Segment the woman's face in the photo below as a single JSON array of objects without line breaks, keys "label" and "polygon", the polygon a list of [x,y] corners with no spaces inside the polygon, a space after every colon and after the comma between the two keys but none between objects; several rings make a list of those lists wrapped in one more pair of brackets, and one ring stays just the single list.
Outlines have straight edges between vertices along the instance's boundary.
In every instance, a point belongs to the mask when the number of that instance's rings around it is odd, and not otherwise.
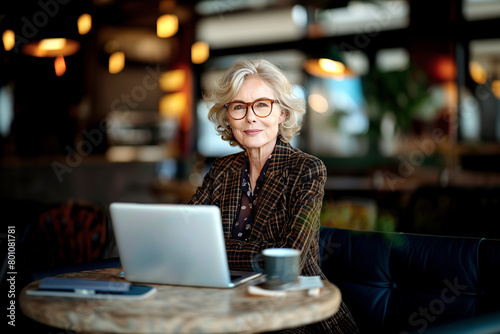
[{"label": "woman's face", "polygon": [[[278,134],[279,124],[285,120],[285,115],[279,103],[274,103],[271,114],[264,118],[257,117],[253,112],[251,107],[249,107],[245,117],[239,120],[236,120],[227,115],[227,120],[235,138],[247,151],[254,149],[263,149],[270,154],[274,147]],[[268,99],[275,100],[277,97],[273,90],[264,83],[261,79],[254,77],[247,77],[244,81],[239,91],[231,102],[252,102],[258,99]]]}]

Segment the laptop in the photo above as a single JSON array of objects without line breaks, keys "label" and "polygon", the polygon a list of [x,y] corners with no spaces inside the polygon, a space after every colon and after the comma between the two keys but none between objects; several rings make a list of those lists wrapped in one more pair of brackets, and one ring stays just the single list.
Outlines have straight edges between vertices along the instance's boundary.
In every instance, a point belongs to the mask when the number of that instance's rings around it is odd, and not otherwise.
[{"label": "laptop", "polygon": [[220,210],[217,206],[207,205],[159,204],[121,203],[110,203],[110,215],[121,263],[124,270],[124,277],[131,282],[223,288],[232,288],[237,286],[261,275],[259,272],[230,271],[228,264],[222,227]]}]

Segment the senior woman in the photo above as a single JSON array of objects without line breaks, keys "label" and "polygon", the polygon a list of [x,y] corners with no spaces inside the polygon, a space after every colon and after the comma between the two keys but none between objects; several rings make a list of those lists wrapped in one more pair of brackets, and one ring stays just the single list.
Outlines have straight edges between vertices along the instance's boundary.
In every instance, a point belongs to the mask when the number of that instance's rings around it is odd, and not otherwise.
[{"label": "senior woman", "polygon": [[[289,142],[298,133],[305,110],[304,101],[295,97],[293,93],[293,86],[276,66],[264,60],[239,60],[229,69],[206,100],[213,103],[209,113],[209,119],[214,122],[221,137],[233,146],[239,145],[244,151],[216,159],[189,204],[210,204],[219,206],[222,213],[222,221],[230,270],[254,270],[254,258],[266,248],[295,248],[301,251],[300,264],[301,275],[319,275],[326,279],[319,266],[319,216],[323,199],[326,176],[326,169],[322,161],[291,146]],[[339,311],[334,316],[315,324],[290,330],[287,332],[308,333],[356,333],[358,329],[348,309],[342,301]]]}]

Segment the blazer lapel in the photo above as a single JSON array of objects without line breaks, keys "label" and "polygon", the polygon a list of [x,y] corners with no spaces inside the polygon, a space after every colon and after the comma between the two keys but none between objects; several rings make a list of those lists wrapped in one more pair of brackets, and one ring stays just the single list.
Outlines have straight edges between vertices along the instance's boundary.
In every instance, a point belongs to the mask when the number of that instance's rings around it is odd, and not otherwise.
[{"label": "blazer lapel", "polygon": [[264,185],[261,191],[262,197],[259,199],[258,210],[256,214],[251,234],[251,238],[259,238],[271,214],[276,206],[281,194],[285,191],[288,180],[288,163],[290,151],[290,146],[278,140],[269,166],[266,173]]},{"label": "blazer lapel", "polygon": [[226,239],[231,237],[231,233],[239,205],[242,193],[240,186],[241,180],[241,174],[244,158],[244,154],[241,154],[235,161],[228,173],[224,173],[224,179],[222,183],[224,185],[221,207],[228,209],[222,212],[222,219],[224,234]]}]

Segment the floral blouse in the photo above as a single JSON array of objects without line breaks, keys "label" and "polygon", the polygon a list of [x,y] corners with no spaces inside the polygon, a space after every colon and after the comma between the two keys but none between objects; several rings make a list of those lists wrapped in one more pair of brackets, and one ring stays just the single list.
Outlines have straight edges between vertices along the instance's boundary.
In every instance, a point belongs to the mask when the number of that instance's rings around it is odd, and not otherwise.
[{"label": "floral blouse", "polygon": [[256,182],[256,189],[252,193],[249,171],[249,162],[248,157],[246,158],[242,169],[241,182],[242,195],[240,204],[234,225],[232,231],[232,238],[234,239],[247,241],[252,228],[253,219],[257,211],[258,199],[264,181],[264,177],[268,167],[271,157],[271,155],[266,162]]}]

